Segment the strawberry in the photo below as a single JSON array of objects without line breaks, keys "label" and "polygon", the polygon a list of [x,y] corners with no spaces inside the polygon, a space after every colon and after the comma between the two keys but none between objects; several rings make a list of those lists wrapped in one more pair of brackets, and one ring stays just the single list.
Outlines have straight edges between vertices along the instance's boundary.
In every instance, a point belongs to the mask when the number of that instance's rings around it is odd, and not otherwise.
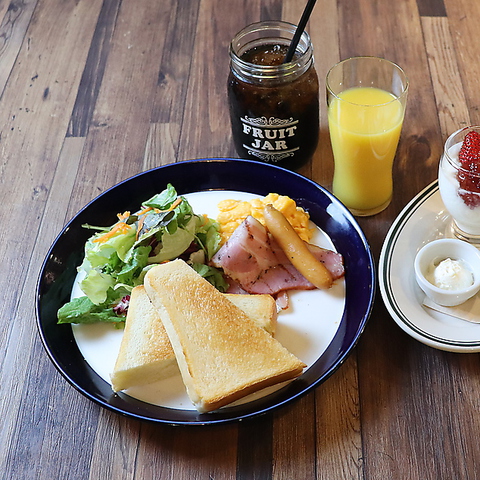
[{"label": "strawberry", "polygon": [[465,137],[459,153],[459,159],[463,171],[459,171],[457,176],[461,190],[463,191],[459,193],[468,207],[474,208],[480,204],[480,175],[480,134],[475,131],[470,131]]},{"label": "strawberry", "polygon": [[459,154],[459,159],[464,169],[476,172],[480,171],[480,134],[475,131],[470,131],[465,137],[461,148]]}]

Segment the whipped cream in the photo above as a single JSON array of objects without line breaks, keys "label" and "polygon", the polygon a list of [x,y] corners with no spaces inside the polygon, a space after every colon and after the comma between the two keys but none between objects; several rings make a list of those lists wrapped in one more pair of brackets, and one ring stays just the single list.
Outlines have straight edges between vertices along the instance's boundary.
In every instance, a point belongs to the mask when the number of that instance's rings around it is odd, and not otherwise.
[{"label": "whipped cream", "polygon": [[450,258],[446,258],[437,264],[432,264],[429,269],[426,276],[427,280],[435,286],[445,290],[460,290],[473,285],[474,281],[473,273],[462,260],[454,260]]}]

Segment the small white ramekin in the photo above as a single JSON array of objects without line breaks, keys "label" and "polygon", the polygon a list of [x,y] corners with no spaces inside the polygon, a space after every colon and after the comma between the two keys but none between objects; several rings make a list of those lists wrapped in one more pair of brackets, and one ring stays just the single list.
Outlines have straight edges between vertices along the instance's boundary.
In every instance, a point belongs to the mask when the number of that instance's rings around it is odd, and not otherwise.
[{"label": "small white ramekin", "polygon": [[[474,246],[464,241],[456,239],[440,239],[431,242],[422,247],[418,252],[415,258],[414,265],[416,280],[419,286],[423,291],[431,300],[439,305],[446,306],[455,306],[460,305],[479,292],[480,288],[480,251]],[[434,285],[427,280],[427,273],[432,264],[436,265],[446,258],[450,258],[458,261],[462,260],[471,270],[473,274],[474,280],[473,284],[467,288],[455,290],[448,290],[440,288]]]}]

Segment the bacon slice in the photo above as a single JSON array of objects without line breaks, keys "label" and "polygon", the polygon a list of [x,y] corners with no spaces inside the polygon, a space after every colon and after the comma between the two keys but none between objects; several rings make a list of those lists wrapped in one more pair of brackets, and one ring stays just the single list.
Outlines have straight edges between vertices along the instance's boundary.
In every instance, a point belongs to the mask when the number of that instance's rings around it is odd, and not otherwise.
[{"label": "bacon slice", "polygon": [[343,263],[343,259],[342,255],[334,251],[317,246],[316,245],[308,244],[308,247],[315,257],[324,264],[327,269],[331,273],[333,280],[343,277],[345,272]]},{"label": "bacon slice", "polygon": [[[214,256],[211,261],[212,265],[218,268],[222,268],[226,275],[232,279],[236,288],[240,288],[250,294],[276,294],[283,291],[295,289],[302,289],[306,290],[316,288],[302,276],[290,262],[284,253],[263,225],[250,215],[234,232],[230,238]],[[308,245],[312,252],[318,259],[324,263],[334,279],[340,278],[344,273],[342,256],[335,252],[315,246]]]}]

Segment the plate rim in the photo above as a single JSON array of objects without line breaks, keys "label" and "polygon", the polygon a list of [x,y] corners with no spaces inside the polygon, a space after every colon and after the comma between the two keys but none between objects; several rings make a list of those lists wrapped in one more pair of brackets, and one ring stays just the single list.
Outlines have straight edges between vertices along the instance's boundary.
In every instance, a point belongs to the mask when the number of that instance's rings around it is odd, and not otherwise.
[{"label": "plate rim", "polygon": [[439,194],[438,178],[425,187],[407,203],[392,224],[384,240],[379,259],[378,279],[381,295],[385,305],[390,314],[399,327],[413,338],[430,347],[446,351],[460,353],[471,353],[480,351],[480,339],[477,341],[467,341],[449,340],[426,332],[415,324],[402,310],[395,299],[395,295],[393,287],[390,281],[391,264],[398,239],[403,230],[418,210],[431,198],[435,195]]},{"label": "plate rim", "polygon": [[[199,425],[229,423],[264,414],[293,401],[304,395],[329,378],[342,364],[357,344],[371,315],[375,298],[376,271],[372,253],[368,242],[360,226],[344,205],[322,186],[302,175],[274,165],[248,160],[217,157],[213,158],[202,158],[177,162],[153,168],[132,176],[116,184],[102,192],[73,215],[53,241],[42,263],[36,286],[36,322],[39,335],[48,356],[61,375],[77,390],[91,400],[105,408],[128,417],[159,423],[174,425]],[[273,176],[304,184],[329,201],[333,208],[341,213],[348,221],[348,227],[355,231],[364,255],[365,268],[368,275],[364,299],[366,305],[357,321],[352,341],[346,346],[340,345],[333,362],[328,366],[320,377],[311,380],[307,370],[303,375],[292,382],[296,382],[297,390],[293,395],[285,397],[285,387],[261,399],[249,402],[259,407],[253,411],[244,408],[247,404],[231,407],[206,414],[196,412],[159,407],[149,408],[149,404],[128,397],[128,404],[132,406],[131,411],[126,411],[122,406],[122,395],[116,395],[107,402],[96,393],[82,387],[70,377],[50,346],[51,341],[44,330],[41,315],[42,283],[51,254],[65,234],[81,215],[90,209],[101,199],[129,184],[151,176],[175,169],[188,169],[190,165],[196,168],[207,166],[214,169],[216,165],[224,165],[216,168],[249,168],[260,173],[267,172]],[[161,418],[142,412],[142,410],[167,410],[179,413]],[[322,359],[330,349],[338,335],[338,331],[333,340],[323,355],[319,357],[312,367],[322,363],[329,364],[328,359]],[[343,328],[347,329],[347,301],[341,321]],[[231,187],[210,187],[197,190],[231,190]],[[86,364],[86,371],[90,369],[93,374],[99,376]],[[232,188],[241,191],[248,191],[243,188]],[[249,191],[259,195],[264,193]],[[326,208],[322,215],[327,215]],[[272,399],[278,397],[278,402]],[[180,412],[187,412],[186,416]],[[107,383],[99,377],[102,382]]]}]

